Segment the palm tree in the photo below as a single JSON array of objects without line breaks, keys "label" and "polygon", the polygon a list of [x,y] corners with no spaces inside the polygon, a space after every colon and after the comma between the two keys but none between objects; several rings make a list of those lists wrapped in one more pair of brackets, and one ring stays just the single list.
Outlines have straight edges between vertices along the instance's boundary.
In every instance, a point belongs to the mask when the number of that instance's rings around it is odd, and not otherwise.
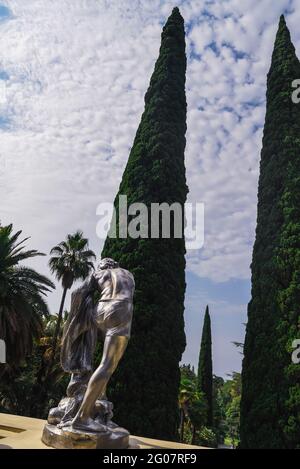
[{"label": "palm tree", "polygon": [[42,331],[42,317],[49,315],[48,307],[45,301],[44,297],[50,289],[55,288],[54,284],[46,277],[27,267],[18,265],[20,262],[38,256],[45,255],[35,250],[24,251],[24,243],[30,238],[26,238],[20,241],[19,237],[22,232],[21,230],[12,235],[13,228],[12,224],[6,226],[0,227],[0,335],[6,344],[8,364],[13,367],[19,364],[25,356],[31,352],[33,344],[33,339],[39,339]]},{"label": "palm tree", "polygon": [[88,276],[94,267],[91,259],[96,258],[96,257],[93,251],[88,249],[88,239],[83,237],[83,233],[80,231],[76,231],[73,235],[69,234],[66,239],[51,249],[50,254],[54,256],[49,260],[49,265],[52,273],[55,274],[56,278],[62,282],[63,292],[53,339],[52,356],[52,362],[55,356],[63,311],[67,290],[71,288],[75,280],[85,280]]},{"label": "palm tree", "polygon": [[192,437],[191,444],[195,444],[196,430],[204,426],[207,409],[207,405],[204,394],[203,392],[198,391],[196,380],[191,377],[181,375],[179,398],[180,418],[180,439],[183,443],[184,439],[185,422],[188,422],[192,430]]},{"label": "palm tree", "polygon": [[[54,315],[50,315],[47,317],[43,318],[43,332],[40,339],[34,341],[32,353],[26,359],[17,370],[13,370],[13,375],[8,375],[1,379],[0,390],[0,412],[3,411],[15,414],[39,418],[46,418],[51,407],[60,400],[62,394],[65,390],[69,378],[63,371],[58,362],[48,371],[48,366],[49,358],[52,348],[52,341],[56,323],[56,319]],[[66,314],[61,321],[66,321]]]},{"label": "palm tree", "polygon": [[179,396],[180,420],[180,441],[184,442],[184,434],[185,422],[189,415],[189,403],[193,400],[194,396],[197,391],[196,383],[191,379],[184,376],[181,376]]},{"label": "palm tree", "polygon": [[[46,377],[48,379],[51,374],[57,371],[61,371],[61,368],[59,362],[54,365],[50,371],[48,364],[51,362],[53,353],[53,338],[56,330],[57,324],[57,315],[51,315],[43,320],[43,333],[40,339],[37,344],[43,350],[42,357],[42,363],[39,370],[38,375],[38,382],[45,381]],[[61,328],[62,330],[66,322],[67,316],[66,310],[61,319]],[[59,348],[60,344],[58,343],[56,348],[57,348],[59,353]]]},{"label": "palm tree", "polygon": [[191,423],[192,429],[192,437],[191,444],[195,444],[196,432],[198,430],[205,425],[207,414],[208,406],[205,397],[204,393],[201,391],[196,390],[196,391],[190,403],[189,408],[189,419]]}]

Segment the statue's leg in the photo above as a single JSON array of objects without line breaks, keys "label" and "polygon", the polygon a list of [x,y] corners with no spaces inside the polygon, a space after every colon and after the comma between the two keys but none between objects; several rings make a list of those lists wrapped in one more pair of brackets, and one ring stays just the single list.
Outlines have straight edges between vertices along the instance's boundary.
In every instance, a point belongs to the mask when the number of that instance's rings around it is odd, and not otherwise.
[{"label": "statue's leg", "polygon": [[102,397],[105,391],[110,378],[115,370],[125,351],[128,342],[128,338],[124,336],[108,336],[105,338],[102,359],[100,364],[91,377],[82,403],[76,416],[73,421],[74,428],[81,428],[92,431],[103,431],[103,426],[93,420],[93,413],[96,400]]}]

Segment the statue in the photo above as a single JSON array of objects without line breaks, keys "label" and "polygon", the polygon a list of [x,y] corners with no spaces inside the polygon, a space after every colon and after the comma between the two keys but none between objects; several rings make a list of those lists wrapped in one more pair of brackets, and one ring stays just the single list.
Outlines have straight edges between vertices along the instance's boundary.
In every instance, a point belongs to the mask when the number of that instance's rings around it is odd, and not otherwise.
[{"label": "statue", "polygon": [[[106,399],[106,388],[111,377],[124,353],[130,337],[133,309],[134,279],[132,274],[128,271],[119,267],[117,262],[109,258],[104,258],[100,262],[96,271],[92,274],[91,278],[72,294],[70,313],[63,333],[61,353],[61,363],[63,370],[72,374],[67,390],[67,396],[61,400],[57,407],[50,410],[48,418],[48,422],[45,426],[42,439],[45,444],[60,448],[124,448],[129,446],[129,432],[112,422],[113,404]],[[93,373],[92,363],[99,330],[103,336],[104,342],[101,363]]]}]

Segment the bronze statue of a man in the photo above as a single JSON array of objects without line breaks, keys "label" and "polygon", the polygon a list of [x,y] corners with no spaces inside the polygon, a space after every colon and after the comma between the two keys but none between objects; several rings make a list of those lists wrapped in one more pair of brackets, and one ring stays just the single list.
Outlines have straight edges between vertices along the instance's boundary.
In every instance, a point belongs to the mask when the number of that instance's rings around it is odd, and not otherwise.
[{"label": "bronze statue of a man", "polygon": [[[47,444],[54,444],[56,440],[52,433],[57,434],[58,430],[101,434],[106,434],[119,426],[111,422],[112,412],[112,405],[106,398],[106,387],[111,377],[124,353],[130,337],[133,309],[133,298],[135,285],[133,275],[128,271],[120,267],[117,262],[109,258],[104,258],[100,262],[96,271],[92,274],[91,278],[72,294],[70,313],[63,334],[61,354],[61,363],[64,370],[72,374],[67,390],[67,397],[61,400],[58,407],[50,410],[48,420],[49,425],[44,428],[43,441]],[[92,373],[93,358],[99,330],[104,338],[103,353],[101,362],[97,369]],[[56,446],[63,447],[60,440]],[[49,427],[57,426],[55,431]]]}]

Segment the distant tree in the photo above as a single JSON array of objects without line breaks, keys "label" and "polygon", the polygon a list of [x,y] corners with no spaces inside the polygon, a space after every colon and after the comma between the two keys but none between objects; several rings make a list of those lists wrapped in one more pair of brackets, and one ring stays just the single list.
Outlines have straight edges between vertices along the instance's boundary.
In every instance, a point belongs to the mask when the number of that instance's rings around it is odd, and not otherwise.
[{"label": "distant tree", "polygon": [[197,430],[201,430],[205,425],[206,420],[207,416],[207,402],[205,398],[204,393],[197,390],[194,395],[189,405],[188,415],[192,426],[192,437],[191,444],[195,444]]},{"label": "distant tree", "polygon": [[239,353],[242,355],[243,355],[244,343],[233,341],[232,344],[233,342],[233,346],[234,344],[236,348],[240,349]]},{"label": "distant tree", "polygon": [[222,405],[222,402],[220,398],[220,394],[225,382],[223,378],[215,375],[213,375],[213,427],[216,433],[218,443],[223,443],[225,434],[224,419],[225,421],[225,410]]},{"label": "distant tree", "polygon": [[233,447],[235,447],[239,444],[240,436],[240,410],[241,388],[241,374],[233,371],[232,373],[227,376],[231,377],[225,381],[223,385],[218,390],[218,405],[221,411],[221,418],[220,425],[221,431],[228,443],[228,439]]},{"label": "distant tree", "polygon": [[183,443],[184,437],[185,423],[189,416],[189,403],[193,400],[196,393],[197,392],[196,383],[191,377],[187,377],[182,374],[180,385],[179,397],[180,419],[180,439]]},{"label": "distant tree", "polygon": [[20,415],[45,419],[47,416],[50,408],[56,405],[65,391],[69,377],[63,371],[58,361],[55,361],[49,373],[47,366],[52,345],[53,336],[56,325],[55,317],[51,315],[43,320],[41,338],[34,340],[32,353],[25,358],[20,366],[11,370],[2,377],[0,383],[0,412],[7,412]]},{"label": "distant tree", "polygon": [[[45,255],[35,250],[24,250],[24,244],[29,238],[19,240],[21,230],[13,234],[13,228],[11,224],[7,226],[0,226],[0,338],[5,341],[7,350],[7,362],[9,367],[14,367],[18,365],[32,349],[34,339],[38,339],[42,332],[42,318],[49,314],[48,308],[45,299],[46,294],[55,286],[48,278],[38,273],[34,270],[21,264],[24,260],[30,260],[35,257]],[[2,371],[8,366],[2,365]]]},{"label": "distant tree", "polygon": [[180,367],[181,376],[181,380],[184,378],[186,378],[192,381],[196,382],[197,378],[194,370],[194,366],[192,366],[189,364],[182,364]]},{"label": "distant tree", "polygon": [[57,342],[61,324],[62,316],[67,290],[72,288],[74,281],[79,280],[85,280],[93,269],[93,264],[92,259],[96,258],[95,254],[92,250],[88,249],[88,239],[83,237],[82,231],[78,231],[73,234],[69,234],[66,239],[51,249],[50,253],[52,256],[49,262],[49,266],[53,274],[55,274],[56,278],[62,282],[63,292],[53,338],[52,355],[52,361],[55,356],[57,346]]},{"label": "distant tree", "polygon": [[187,423],[191,430],[191,443],[194,444],[197,430],[201,429],[206,424],[207,410],[207,404],[203,393],[198,391],[197,386],[197,380],[195,374],[194,377],[189,366],[184,365],[181,369],[181,378],[179,398],[180,416],[181,416],[180,423],[180,438],[182,442],[185,441],[185,424]]},{"label": "distant tree", "polygon": [[198,371],[198,391],[203,392],[207,402],[207,426],[213,426],[213,384],[212,361],[212,351],[211,328],[211,324],[208,305],[205,312],[203,327],[201,343],[199,358]]},{"label": "distant tree", "polygon": [[233,398],[226,411],[226,417],[227,433],[231,441],[231,444],[234,449],[237,445],[239,440],[240,430],[240,405],[241,397],[240,395]]}]

